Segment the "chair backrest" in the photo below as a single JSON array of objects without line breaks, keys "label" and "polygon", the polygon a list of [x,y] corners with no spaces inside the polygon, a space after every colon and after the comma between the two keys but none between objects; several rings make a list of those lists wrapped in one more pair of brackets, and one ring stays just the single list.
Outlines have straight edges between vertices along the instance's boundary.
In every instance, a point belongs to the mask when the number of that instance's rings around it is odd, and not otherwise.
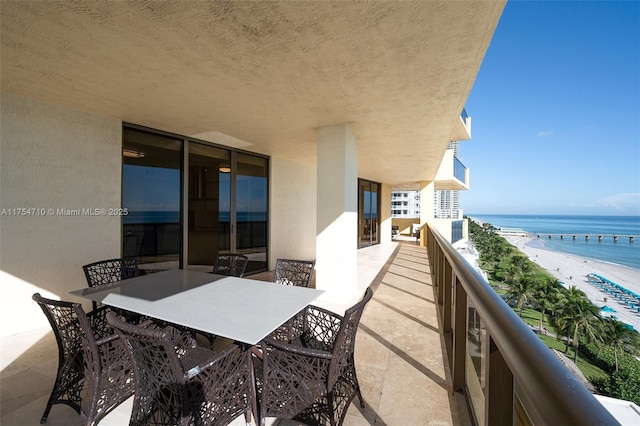
[{"label": "chair backrest", "polygon": [[225,275],[239,277],[243,277],[248,261],[248,257],[240,254],[219,254],[216,258],[213,269],[213,274]]},{"label": "chair backrest", "polygon": [[138,262],[136,258],[129,258],[121,259],[112,259],[104,260],[85,265],[82,267],[84,271],[88,286],[93,287],[110,284],[125,279],[135,277],[138,273]]},{"label": "chair backrest", "polygon": [[[89,287],[95,287],[104,286],[125,279],[134,277],[138,275],[138,262],[136,258],[132,258],[120,259],[112,259],[104,260],[85,265],[82,267]],[[95,301],[92,304],[94,311],[99,306]]]},{"label": "chair backrest", "polygon": [[[104,315],[106,307],[87,315],[80,304],[43,298],[38,292],[31,296],[40,306],[50,322],[58,343],[60,367],[58,373],[61,388],[69,387],[68,383],[81,383],[75,391],[79,391],[79,411],[85,424],[94,424],[133,394],[133,387],[131,383],[131,362],[125,352],[121,342],[107,325]],[[54,388],[54,392],[72,392],[69,390]],[[58,378],[54,386],[58,385]]]},{"label": "chair backrest", "polygon": [[361,300],[346,310],[341,322],[334,345],[331,363],[329,370],[328,384],[329,388],[333,387],[338,378],[342,376],[345,370],[349,368],[353,365],[353,359],[357,329],[363,312],[366,305],[372,297],[373,293],[372,289],[368,286]]},{"label": "chair backrest", "polygon": [[128,323],[113,312],[108,312],[107,321],[125,343],[125,347],[134,363],[134,386],[136,391],[130,425],[167,425],[189,423],[188,396],[186,392],[185,381],[180,362],[172,336],[171,332],[151,326],[144,327]]},{"label": "chair backrest", "polygon": [[298,260],[288,259],[277,259],[274,276],[274,282],[281,284],[305,287],[310,287],[312,279],[315,263],[315,261]]}]

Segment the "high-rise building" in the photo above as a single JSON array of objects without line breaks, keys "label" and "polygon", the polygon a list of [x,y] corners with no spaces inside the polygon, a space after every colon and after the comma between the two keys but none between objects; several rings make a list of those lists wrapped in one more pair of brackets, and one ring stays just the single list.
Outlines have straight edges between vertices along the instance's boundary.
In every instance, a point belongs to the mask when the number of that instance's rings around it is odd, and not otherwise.
[{"label": "high-rise building", "polygon": [[[410,187],[397,187],[392,190],[392,215],[394,232],[407,235],[417,235],[415,231],[424,223],[429,223],[435,227],[453,243],[466,237],[466,226],[459,203],[459,191],[468,189],[469,171],[458,158],[459,146],[459,141],[450,141],[434,181],[422,183],[420,188]],[[464,109],[460,118],[470,130],[470,119]],[[462,135],[470,140],[470,134]]]},{"label": "high-rise building", "polygon": [[392,191],[392,197],[391,201],[392,211],[392,218],[420,218],[420,192],[416,190],[408,190],[406,191]]},{"label": "high-rise building", "polygon": [[[462,219],[463,215],[459,205],[459,190],[451,190],[443,189],[443,190],[434,190],[433,206],[434,218],[443,219]],[[459,141],[453,141],[448,144],[448,149],[453,151],[454,158],[457,159],[459,152]]]}]

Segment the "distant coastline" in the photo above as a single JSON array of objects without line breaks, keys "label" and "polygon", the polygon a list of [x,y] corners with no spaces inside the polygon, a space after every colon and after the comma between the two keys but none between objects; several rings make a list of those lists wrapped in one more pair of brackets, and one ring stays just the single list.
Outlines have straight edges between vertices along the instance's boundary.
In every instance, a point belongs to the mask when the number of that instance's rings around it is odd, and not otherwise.
[{"label": "distant coastline", "polygon": [[[636,270],[640,270],[640,238],[633,242],[626,240],[613,241],[613,238],[605,238],[601,241],[594,239],[587,241],[583,238],[566,238],[562,240],[558,237],[550,239],[541,236],[551,234],[593,234],[616,235],[640,235],[640,216],[636,216],[550,215],[497,215],[469,214],[468,216],[481,222],[490,223],[495,227],[504,228],[521,229],[529,234],[532,238],[529,243],[533,248],[537,247],[557,252],[571,254],[599,261],[627,267]],[[538,234],[542,238],[535,238]]]},{"label": "distant coastline", "polygon": [[636,293],[640,293],[640,269],[605,261],[564,253],[539,247],[536,240],[529,237],[522,237],[510,236],[505,239],[526,255],[529,259],[538,264],[553,276],[557,278],[564,286],[575,286],[586,293],[590,300],[598,307],[608,306],[616,310],[616,317],[623,322],[633,326],[636,330],[640,330],[640,313],[630,309],[625,304],[615,300],[594,285],[589,282],[588,275],[596,273]]}]

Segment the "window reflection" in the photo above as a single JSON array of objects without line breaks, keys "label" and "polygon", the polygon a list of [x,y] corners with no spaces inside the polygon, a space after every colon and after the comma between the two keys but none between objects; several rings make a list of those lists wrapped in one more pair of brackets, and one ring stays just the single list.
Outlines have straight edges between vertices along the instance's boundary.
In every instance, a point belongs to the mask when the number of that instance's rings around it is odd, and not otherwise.
[{"label": "window reflection", "polygon": [[[149,271],[186,267],[208,271],[219,253],[239,252],[248,256],[249,260],[245,274],[267,270],[268,188],[268,158],[256,156],[183,138],[125,126],[123,133],[122,207],[130,213],[122,219],[123,232],[122,257],[138,257],[140,268]],[[188,158],[183,158],[183,145],[188,142]],[[184,204],[186,211],[181,212]]]},{"label": "window reflection", "polygon": [[235,185],[236,205],[235,215],[236,223],[236,251],[248,256],[249,260],[246,271],[251,272],[267,269],[267,237],[268,185],[268,159],[238,153],[236,159],[237,172]]},{"label": "window reflection", "polygon": [[230,201],[230,151],[197,143],[190,142],[189,146],[188,225],[188,265],[205,265],[212,266],[216,256],[221,252],[228,252],[230,245],[229,207]]},{"label": "window reflection", "polygon": [[123,257],[138,257],[141,269],[170,269],[179,267],[180,245],[180,198],[181,154],[182,140],[129,128],[125,128],[123,135],[122,207],[128,210],[128,214],[122,218],[123,226]]},{"label": "window reflection", "polygon": [[359,225],[358,248],[380,243],[378,230],[380,221],[379,214],[379,184],[377,183],[361,179],[359,179],[359,198],[358,219]]}]

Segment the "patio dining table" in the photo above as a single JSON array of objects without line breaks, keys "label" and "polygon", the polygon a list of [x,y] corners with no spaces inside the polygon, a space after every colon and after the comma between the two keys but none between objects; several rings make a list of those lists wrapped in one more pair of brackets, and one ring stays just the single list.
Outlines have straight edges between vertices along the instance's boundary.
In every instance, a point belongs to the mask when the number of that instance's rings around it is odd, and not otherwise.
[{"label": "patio dining table", "polygon": [[118,281],[107,286],[81,289],[70,292],[72,295],[162,320],[179,325],[253,345],[257,344],[265,337],[321,295],[323,291],[310,288],[288,286],[262,281],[180,269],[173,269]]}]

